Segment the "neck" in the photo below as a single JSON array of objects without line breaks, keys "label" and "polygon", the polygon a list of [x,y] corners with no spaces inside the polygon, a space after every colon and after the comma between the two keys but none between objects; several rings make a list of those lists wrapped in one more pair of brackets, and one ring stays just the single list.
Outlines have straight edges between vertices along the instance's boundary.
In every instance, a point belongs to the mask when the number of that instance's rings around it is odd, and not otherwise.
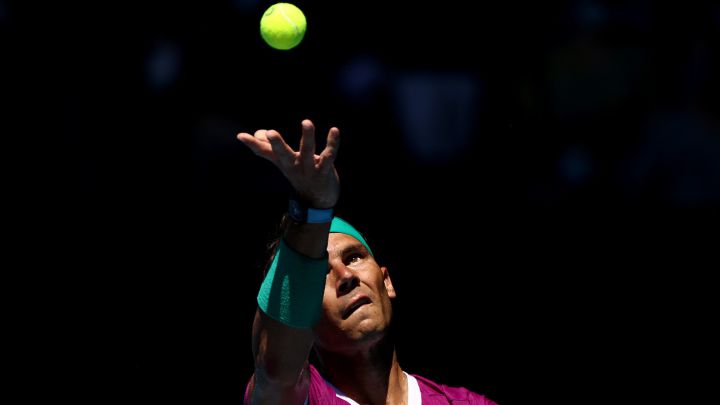
[{"label": "neck", "polygon": [[407,379],[399,365],[393,343],[387,339],[383,339],[374,346],[347,353],[328,352],[320,348],[316,349],[322,366],[324,377],[349,397],[361,404],[407,404]]}]

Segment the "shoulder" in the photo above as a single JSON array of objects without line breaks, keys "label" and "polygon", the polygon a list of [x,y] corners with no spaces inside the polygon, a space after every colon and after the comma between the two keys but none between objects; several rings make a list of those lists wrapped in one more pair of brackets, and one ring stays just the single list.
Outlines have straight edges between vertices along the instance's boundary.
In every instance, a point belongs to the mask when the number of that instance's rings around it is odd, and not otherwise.
[{"label": "shoulder", "polygon": [[452,387],[434,382],[424,377],[412,374],[417,379],[423,399],[423,403],[427,402],[431,404],[436,403],[451,403],[481,405],[497,405],[497,403],[480,394],[471,391],[462,387]]},{"label": "shoulder", "polygon": [[326,381],[314,366],[310,363],[309,368],[310,373],[309,402],[310,404],[317,403],[335,403],[336,395],[334,390]]}]

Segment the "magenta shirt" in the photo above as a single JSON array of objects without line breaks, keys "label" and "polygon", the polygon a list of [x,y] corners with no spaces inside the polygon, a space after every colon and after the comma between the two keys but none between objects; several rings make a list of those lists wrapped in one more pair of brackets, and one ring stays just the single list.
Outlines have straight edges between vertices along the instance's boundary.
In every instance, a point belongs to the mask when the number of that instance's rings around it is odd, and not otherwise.
[{"label": "magenta shirt", "polygon": [[[497,405],[494,401],[487,399],[485,396],[477,394],[461,387],[450,387],[435,383],[423,377],[413,374],[417,381],[419,386],[423,405],[456,404],[479,405]],[[334,404],[339,405],[347,405],[347,402],[337,397],[335,391],[325,380],[312,364],[310,370],[309,405],[319,404],[328,405]],[[244,399],[244,403],[248,403],[249,393],[249,383],[246,388]]]}]

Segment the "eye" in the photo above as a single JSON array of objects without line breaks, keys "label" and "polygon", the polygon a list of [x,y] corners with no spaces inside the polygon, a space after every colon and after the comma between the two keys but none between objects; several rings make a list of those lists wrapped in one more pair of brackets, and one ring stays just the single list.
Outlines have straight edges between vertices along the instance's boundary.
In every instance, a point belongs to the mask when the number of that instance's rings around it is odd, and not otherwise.
[{"label": "eye", "polygon": [[351,265],[360,261],[363,257],[363,255],[359,252],[352,252],[354,253],[349,253],[344,259],[344,263],[347,267],[347,265]]},{"label": "eye", "polygon": [[[343,258],[343,262],[345,266],[349,266],[356,263],[360,262],[365,256],[366,255],[361,252],[353,252],[346,254]],[[331,266],[328,266],[326,276],[329,276],[331,272],[332,268]]]}]

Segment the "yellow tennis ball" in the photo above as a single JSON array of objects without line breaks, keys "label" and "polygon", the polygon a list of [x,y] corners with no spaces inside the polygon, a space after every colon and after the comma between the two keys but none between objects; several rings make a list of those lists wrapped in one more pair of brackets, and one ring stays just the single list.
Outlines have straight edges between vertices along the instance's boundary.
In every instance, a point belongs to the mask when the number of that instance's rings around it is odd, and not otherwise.
[{"label": "yellow tennis ball", "polygon": [[268,8],[261,19],[260,26],[261,37],[272,47],[279,50],[288,50],[293,48],[301,42],[304,36],[306,29],[306,19],[302,11],[291,3],[277,3]]}]

